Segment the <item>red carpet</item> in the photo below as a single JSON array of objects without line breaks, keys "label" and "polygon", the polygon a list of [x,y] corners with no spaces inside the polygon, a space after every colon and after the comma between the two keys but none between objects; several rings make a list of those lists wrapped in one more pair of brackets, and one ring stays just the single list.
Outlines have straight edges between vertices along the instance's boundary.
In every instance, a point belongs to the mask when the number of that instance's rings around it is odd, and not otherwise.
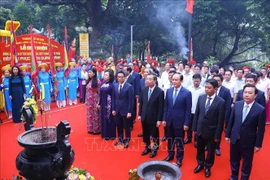
[{"label": "red carpet", "polygon": [[[87,169],[91,174],[95,176],[96,180],[127,180],[129,169],[137,168],[139,164],[145,161],[151,160],[148,155],[144,157],[140,155],[144,148],[142,141],[142,138],[137,138],[137,134],[141,132],[141,127],[139,122],[136,122],[132,135],[133,139],[128,149],[117,148],[113,145],[115,141],[102,141],[99,134],[96,136],[88,134],[86,128],[86,109],[85,105],[81,104],[80,105],[59,109],[54,106],[49,118],[49,125],[53,126],[58,124],[62,120],[66,120],[70,122],[72,130],[69,140],[75,151],[75,159],[74,166]],[[13,175],[17,175],[18,173],[15,166],[15,160],[17,155],[22,149],[17,142],[17,136],[24,131],[23,130],[19,131],[20,124],[5,121],[5,123],[0,125],[0,179],[11,179]],[[270,156],[270,126],[267,126],[262,150],[254,156],[253,169],[251,177],[251,180],[265,180],[270,179],[270,173],[268,173]],[[223,139],[221,147],[221,156],[216,158],[212,171],[211,179],[226,180],[230,177],[229,156],[229,145],[224,142]],[[181,169],[183,173],[182,180],[199,180],[206,179],[203,172],[194,175],[193,170],[197,164],[195,155],[196,151],[193,144],[188,144],[185,148],[185,155]],[[166,147],[166,143],[163,143],[155,159],[160,160],[164,159],[167,155]],[[35,125],[36,128],[41,126],[40,119]],[[161,127],[160,129],[163,135],[163,130]]]}]

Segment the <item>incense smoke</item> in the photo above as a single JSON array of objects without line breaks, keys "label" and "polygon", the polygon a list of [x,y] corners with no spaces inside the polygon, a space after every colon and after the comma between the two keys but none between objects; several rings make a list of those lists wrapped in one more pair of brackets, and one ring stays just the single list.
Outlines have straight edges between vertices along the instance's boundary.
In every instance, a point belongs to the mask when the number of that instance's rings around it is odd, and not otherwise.
[{"label": "incense smoke", "polygon": [[184,29],[182,25],[183,22],[187,22],[188,17],[186,12],[185,11],[185,5],[186,5],[185,1],[160,1],[160,2],[157,6],[157,18],[164,26],[168,31],[170,36],[176,41],[179,47],[179,51],[181,56],[183,56],[183,58],[188,59],[187,54],[190,51],[187,47],[187,40],[186,42],[187,37],[185,37],[185,33]]}]

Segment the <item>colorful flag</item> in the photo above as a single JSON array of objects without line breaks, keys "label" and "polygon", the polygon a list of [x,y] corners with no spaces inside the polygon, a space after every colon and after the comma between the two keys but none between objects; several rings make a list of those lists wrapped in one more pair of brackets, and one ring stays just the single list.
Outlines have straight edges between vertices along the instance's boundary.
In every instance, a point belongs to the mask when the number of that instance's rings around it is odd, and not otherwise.
[{"label": "colorful flag", "polygon": [[192,39],[191,37],[190,46],[190,55],[189,64],[193,64],[192,65],[196,64],[196,62],[193,58],[193,48]]},{"label": "colorful flag", "polygon": [[49,51],[50,65],[50,69],[52,73],[53,74],[57,73],[55,71],[54,63],[55,64],[53,53],[53,50],[51,45],[50,36],[51,34],[50,29],[50,25],[47,25],[48,35],[48,47]]},{"label": "colorful flag", "polygon": [[35,50],[34,38],[32,30],[32,25],[30,25],[30,29],[31,41],[31,76],[32,82],[34,86],[32,91],[34,96],[36,97],[36,100],[39,99],[39,91],[37,89],[36,81],[38,74],[38,69]]},{"label": "colorful flag", "polygon": [[150,47],[150,41],[148,41],[148,46],[147,59],[148,64],[149,63],[151,58]]},{"label": "colorful flag", "polygon": [[68,69],[69,65],[68,67],[69,61],[68,56],[67,51],[68,53],[68,44],[67,33],[67,29],[65,25],[64,34],[64,67],[65,75],[67,75],[68,71],[69,67]]},{"label": "colorful flag", "polygon": [[195,3],[195,0],[186,0],[186,11],[190,13],[191,14],[193,14],[193,7]]},{"label": "colorful flag", "polygon": [[17,65],[18,63],[18,61],[16,49],[16,34],[15,34],[13,21],[11,19],[11,23],[10,38],[10,52],[11,66]]}]

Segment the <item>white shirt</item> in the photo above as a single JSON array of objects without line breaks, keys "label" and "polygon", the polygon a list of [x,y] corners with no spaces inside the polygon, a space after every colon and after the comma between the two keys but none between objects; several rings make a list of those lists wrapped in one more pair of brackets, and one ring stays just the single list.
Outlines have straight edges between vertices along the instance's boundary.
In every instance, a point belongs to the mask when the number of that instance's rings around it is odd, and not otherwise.
[{"label": "white shirt", "polygon": [[[215,94],[210,97],[211,98],[210,103],[210,107],[211,105],[212,104],[214,99],[216,96],[216,94],[214,93]],[[205,107],[208,101],[209,96],[208,95],[205,103]]]},{"label": "white shirt", "polygon": [[238,93],[238,90],[235,83],[234,84],[231,80],[229,81],[223,81],[223,84],[222,85],[230,90],[231,96],[232,99],[234,96],[234,94]]},{"label": "white shirt", "polygon": [[257,83],[256,87],[260,90],[264,92],[266,100],[268,99],[268,91],[270,88],[270,79],[269,79],[265,77],[264,79],[259,79],[261,80]]},{"label": "white shirt", "polygon": [[195,114],[197,104],[199,96],[203,95],[204,93],[205,95],[205,91],[203,87],[201,86],[200,86],[197,88],[194,87],[194,85],[190,86],[187,88],[191,93],[192,95],[192,104],[191,113],[194,114]]},{"label": "white shirt", "polygon": [[243,113],[247,105],[250,107],[248,107],[247,116],[249,112],[253,105],[255,101],[255,99],[252,103],[248,104],[245,102],[244,103],[243,110],[242,111]]},{"label": "white shirt", "polygon": [[245,79],[243,78],[239,80],[238,78],[234,81],[236,86],[237,91],[241,90],[242,88],[245,84]]},{"label": "white shirt", "polygon": [[181,85],[179,88],[174,88],[173,86],[173,96],[171,97],[174,97],[175,90],[177,90],[176,93],[176,97],[177,97],[182,87]]},{"label": "white shirt", "polygon": [[120,92],[120,86],[122,86],[122,91],[125,83],[125,82],[122,84],[119,83],[118,90],[119,94]]},{"label": "white shirt", "polygon": [[81,77],[85,79],[82,80],[82,85],[86,85],[86,78],[88,78],[88,74],[85,70],[85,72],[81,71]]},{"label": "white shirt", "polygon": [[183,75],[183,82],[182,83],[183,87],[187,87],[186,88],[192,85],[192,78],[193,74],[190,72],[186,74],[185,72]]},{"label": "white shirt", "polygon": [[164,91],[164,88],[168,86],[169,84],[170,86],[170,82],[168,76],[168,72],[166,71],[164,71],[161,76],[161,86],[163,89]]}]

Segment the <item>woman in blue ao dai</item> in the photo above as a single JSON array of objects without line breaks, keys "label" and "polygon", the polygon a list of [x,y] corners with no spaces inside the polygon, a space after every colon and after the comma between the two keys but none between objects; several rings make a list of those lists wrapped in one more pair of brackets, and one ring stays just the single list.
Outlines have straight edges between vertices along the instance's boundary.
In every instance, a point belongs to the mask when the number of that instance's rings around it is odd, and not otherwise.
[{"label": "woman in blue ao dai", "polygon": [[49,66],[45,63],[43,63],[39,65],[39,69],[40,69],[38,76],[37,81],[38,90],[40,91],[40,97],[43,101],[44,102],[41,106],[41,108],[45,111],[49,111],[50,109],[51,99],[52,85],[50,76],[48,72],[46,72],[46,68]]},{"label": "woman in blue ao dai", "polygon": [[68,75],[67,85],[68,91],[68,101],[69,105],[76,104],[77,104],[77,90],[79,85],[78,78],[78,73],[76,69],[75,70],[76,64],[75,62],[70,62],[69,64],[70,68],[70,71]]},{"label": "woman in blue ao dai", "polygon": [[27,74],[27,71],[28,67],[26,66],[21,66],[19,67],[21,71],[21,72],[24,82],[26,93],[26,98],[31,98],[30,89],[31,91],[32,86],[32,82],[30,78]]},{"label": "woman in blue ao dai", "polygon": [[9,65],[5,65],[7,66],[2,67],[2,71],[4,75],[2,83],[4,84],[1,84],[1,88],[0,89],[4,92],[5,102],[5,109],[7,113],[8,119],[12,118],[12,106],[11,99],[9,97],[9,83],[11,67]]},{"label": "woman in blue ao dai", "polygon": [[64,70],[62,68],[62,63],[58,63],[54,64],[56,65],[56,76],[58,88],[58,90],[56,98],[56,103],[59,108],[67,106],[66,105],[66,92],[65,92],[67,84],[66,79],[64,74]]}]

